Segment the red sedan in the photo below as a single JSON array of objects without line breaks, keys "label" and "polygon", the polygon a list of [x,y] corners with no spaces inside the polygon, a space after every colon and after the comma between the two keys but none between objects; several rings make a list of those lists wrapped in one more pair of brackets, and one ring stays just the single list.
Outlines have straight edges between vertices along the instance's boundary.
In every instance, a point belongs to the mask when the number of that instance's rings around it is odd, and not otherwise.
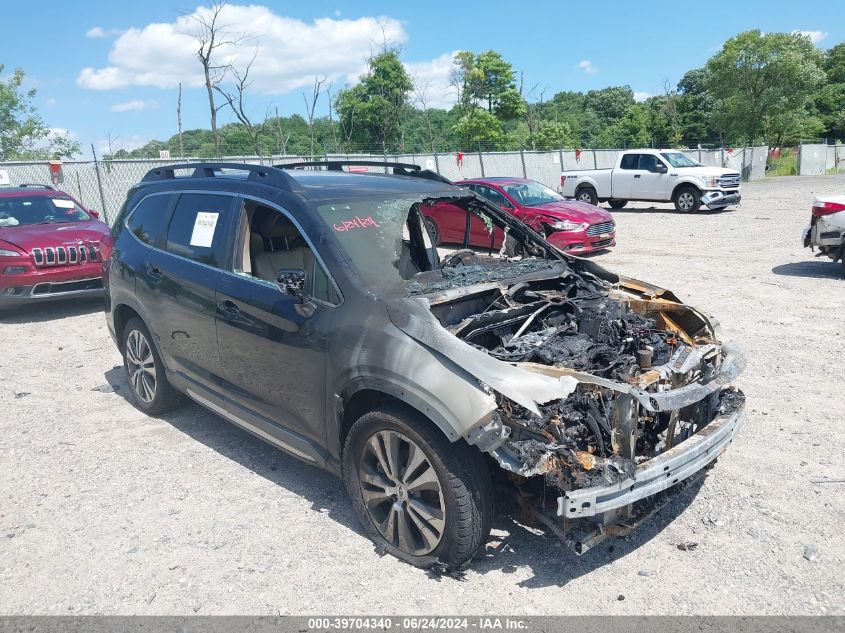
[{"label": "red sedan", "polygon": [[102,244],[110,239],[110,228],[97,218],[96,212],[86,210],[68,194],[45,187],[28,187],[0,189],[0,308],[43,300],[102,295]]},{"label": "red sedan", "polygon": [[[506,177],[492,177],[481,179],[466,180],[456,183],[484,197],[529,225],[536,231],[544,235],[548,241],[562,251],[572,254],[587,253],[615,246],[615,223],[610,213],[596,206],[583,202],[565,199],[556,192],[538,182],[526,179]],[[448,203],[443,202],[424,208],[426,222],[438,243],[464,244],[467,214],[464,210]],[[475,214],[469,214],[470,230],[469,246],[498,248],[502,241],[502,230],[487,224]]]}]

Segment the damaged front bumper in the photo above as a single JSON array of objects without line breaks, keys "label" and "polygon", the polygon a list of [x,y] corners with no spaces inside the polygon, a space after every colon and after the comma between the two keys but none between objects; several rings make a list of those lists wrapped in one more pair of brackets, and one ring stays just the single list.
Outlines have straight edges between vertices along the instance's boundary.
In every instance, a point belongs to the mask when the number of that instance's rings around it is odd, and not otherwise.
[{"label": "damaged front bumper", "polygon": [[557,515],[570,519],[574,518],[593,517],[624,507],[668,489],[698,472],[715,459],[726,449],[744,422],[744,401],[735,411],[717,416],[704,428],[680,444],[638,466],[633,477],[612,485],[591,487],[566,492],[557,499]]},{"label": "damaged front bumper", "polygon": [[727,206],[741,203],[741,195],[739,191],[733,192],[726,192],[718,190],[706,191],[701,197],[701,203],[711,209],[721,208]]}]

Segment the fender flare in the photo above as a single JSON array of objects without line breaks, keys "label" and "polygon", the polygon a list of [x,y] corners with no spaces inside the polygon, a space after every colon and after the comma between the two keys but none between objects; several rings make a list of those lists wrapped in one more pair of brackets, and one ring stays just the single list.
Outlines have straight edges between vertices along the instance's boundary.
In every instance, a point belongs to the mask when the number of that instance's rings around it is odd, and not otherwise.
[{"label": "fender flare", "polygon": [[701,183],[692,178],[685,178],[676,183],[672,189],[670,196],[670,200],[675,200],[675,195],[679,188],[684,187],[692,187],[696,189],[699,193],[699,195],[702,195],[704,190],[700,186]]},{"label": "fender flare", "polygon": [[[389,378],[375,375],[359,376],[348,381],[344,387],[338,394],[339,404],[344,404],[350,401],[357,393],[367,390],[379,392],[397,400],[417,411],[431,421],[447,438],[451,442],[457,441],[462,435],[456,430],[461,426],[448,409],[437,406],[433,400],[428,400],[420,393],[409,387]],[[341,420],[338,419],[338,430],[340,430]]]}]

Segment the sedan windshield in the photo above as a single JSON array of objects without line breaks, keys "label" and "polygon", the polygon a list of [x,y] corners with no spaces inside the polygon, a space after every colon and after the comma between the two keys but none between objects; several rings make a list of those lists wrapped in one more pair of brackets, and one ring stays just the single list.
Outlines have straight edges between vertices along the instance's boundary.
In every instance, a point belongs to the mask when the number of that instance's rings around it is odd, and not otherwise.
[{"label": "sedan windshield", "polygon": [[521,182],[519,183],[506,184],[502,186],[506,193],[518,203],[524,206],[535,206],[563,200],[563,197],[553,190],[538,182]]},{"label": "sedan windshield", "polygon": [[19,196],[14,197],[0,197],[0,227],[11,226],[43,224],[77,222],[91,219],[88,213],[80,207],[71,199],[59,197],[41,196]]},{"label": "sedan windshield", "polygon": [[699,167],[701,164],[688,156],[680,152],[661,152],[661,156],[673,167],[679,168],[686,167]]}]

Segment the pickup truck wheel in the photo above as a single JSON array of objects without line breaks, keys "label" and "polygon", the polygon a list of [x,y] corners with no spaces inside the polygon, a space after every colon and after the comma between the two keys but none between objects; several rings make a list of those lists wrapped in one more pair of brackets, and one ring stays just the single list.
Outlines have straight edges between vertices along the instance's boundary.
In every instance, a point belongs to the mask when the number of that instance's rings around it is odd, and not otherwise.
[{"label": "pickup truck wheel", "polygon": [[586,186],[581,188],[577,191],[575,196],[577,200],[591,204],[595,206],[598,202],[598,198],[596,190],[590,186]]},{"label": "pickup truck wheel", "polygon": [[439,231],[439,228],[434,220],[429,217],[425,217],[425,223],[430,235],[432,241],[435,246],[441,245],[441,239]]},{"label": "pickup truck wheel", "polygon": [[385,551],[415,566],[425,568],[441,563],[454,570],[470,560],[489,535],[494,507],[491,477],[481,453],[461,440],[452,443],[424,417],[402,407],[389,405],[360,417],[349,431],[343,453],[343,478],[354,509],[366,532],[380,551]]},{"label": "pickup truck wheel", "polygon": [[673,200],[676,210],[682,213],[693,213],[699,210],[701,203],[700,192],[695,188],[691,186],[684,186],[679,188],[674,192]]},{"label": "pickup truck wheel", "polygon": [[148,328],[139,318],[131,318],[124,328],[121,348],[124,364],[124,371],[133,404],[146,414],[156,416],[168,412],[177,406],[181,400],[180,395],[169,383],[165,375],[165,369]]},{"label": "pickup truck wheel", "polygon": [[623,200],[612,199],[608,203],[611,208],[616,209],[620,209],[625,207],[627,203],[627,200]]}]

